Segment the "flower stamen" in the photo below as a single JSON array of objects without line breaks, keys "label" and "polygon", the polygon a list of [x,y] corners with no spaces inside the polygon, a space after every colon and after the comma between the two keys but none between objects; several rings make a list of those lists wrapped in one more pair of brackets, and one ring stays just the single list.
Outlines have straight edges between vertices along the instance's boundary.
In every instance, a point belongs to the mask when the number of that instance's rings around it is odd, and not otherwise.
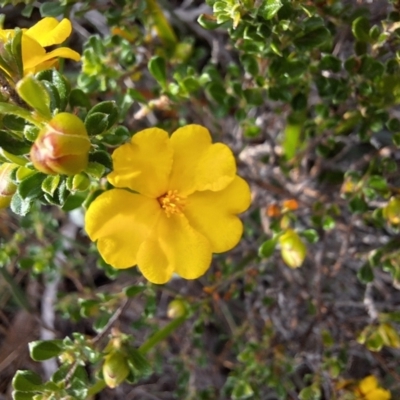
[{"label": "flower stamen", "polygon": [[178,214],[176,215],[182,214],[185,206],[185,198],[178,195],[178,190],[169,190],[168,192],[161,196],[157,199],[161,207],[166,214],[168,218],[172,215]]}]

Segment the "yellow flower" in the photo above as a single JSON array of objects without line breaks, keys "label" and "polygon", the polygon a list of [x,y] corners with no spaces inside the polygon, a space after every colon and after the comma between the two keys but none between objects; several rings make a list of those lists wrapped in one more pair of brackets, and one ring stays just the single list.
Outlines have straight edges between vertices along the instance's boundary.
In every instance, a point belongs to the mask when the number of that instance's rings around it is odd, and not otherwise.
[{"label": "yellow flower", "polygon": [[378,382],[375,376],[371,375],[363,379],[359,384],[356,390],[357,398],[359,400],[391,400],[391,395],[390,391],[383,389],[378,386]]},{"label": "yellow flower", "polygon": [[[21,44],[22,50],[22,59],[24,76],[30,73],[35,73],[45,69],[51,68],[57,64],[59,57],[64,58],[69,58],[75,61],[80,61],[80,54],[66,47],[60,47],[46,53],[45,47],[56,45],[61,43],[70,36],[72,29],[71,22],[67,19],[63,19],[60,23],[57,19],[50,17],[46,17],[28,29],[23,29],[22,40]],[[0,42],[4,43],[15,35],[15,30],[0,30]]]},{"label": "yellow flower", "polygon": [[121,269],[137,265],[148,281],[159,284],[166,283],[174,272],[187,279],[194,279],[204,274],[210,265],[212,253],[220,253],[232,249],[240,240],[243,229],[242,223],[236,215],[246,210],[250,204],[250,191],[246,182],[236,174],[235,158],[227,146],[221,143],[213,144],[208,129],[198,125],[189,125],[176,130],[170,138],[166,132],[157,128],[146,129],[134,135],[131,141],[115,150],[113,154],[114,171],[108,175],[108,181],[117,188],[108,191],[96,198],[89,208],[85,220],[86,230],[91,240],[97,241],[98,250],[108,264]]}]

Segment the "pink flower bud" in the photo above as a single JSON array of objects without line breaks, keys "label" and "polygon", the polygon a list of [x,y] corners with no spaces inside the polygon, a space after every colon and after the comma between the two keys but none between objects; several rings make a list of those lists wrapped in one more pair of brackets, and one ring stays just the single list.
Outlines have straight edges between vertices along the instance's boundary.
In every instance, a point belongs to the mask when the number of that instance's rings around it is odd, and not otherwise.
[{"label": "pink flower bud", "polygon": [[84,123],[75,115],[68,113],[59,113],[42,129],[32,147],[30,152],[31,160],[36,169],[46,174],[54,174],[74,175],[83,171],[88,166],[88,157],[90,146],[90,141]]}]

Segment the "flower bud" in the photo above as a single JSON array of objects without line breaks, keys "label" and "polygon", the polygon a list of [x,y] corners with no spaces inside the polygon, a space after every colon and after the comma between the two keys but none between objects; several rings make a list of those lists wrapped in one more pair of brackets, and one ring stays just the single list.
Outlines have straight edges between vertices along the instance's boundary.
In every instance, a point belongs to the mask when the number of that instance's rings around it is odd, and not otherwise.
[{"label": "flower bud", "polygon": [[391,197],[391,198],[388,203],[383,209],[383,214],[384,218],[386,218],[389,223],[393,225],[397,225],[400,224],[400,198],[398,197]]},{"label": "flower bud", "polygon": [[36,169],[46,174],[57,174],[74,175],[79,173],[87,167],[88,163],[88,155],[90,147],[90,141],[84,123],[75,115],[68,113],[59,113],[40,131],[38,136],[33,145],[30,152],[31,160]]},{"label": "flower bud", "polygon": [[284,261],[289,267],[293,268],[297,268],[301,266],[305,258],[306,254],[306,248],[304,244],[301,240],[298,234],[292,229],[288,229],[284,234],[279,237],[279,242],[281,249],[281,255]]},{"label": "flower bud", "polygon": [[188,307],[186,303],[186,302],[181,299],[174,299],[168,304],[167,313],[167,314],[170,319],[174,319],[182,317],[186,315],[188,311]]},{"label": "flower bud", "polygon": [[125,355],[120,351],[113,351],[105,356],[104,362],[102,370],[104,380],[108,387],[114,388],[121,384],[125,380],[129,373],[129,368]]},{"label": "flower bud", "polygon": [[8,207],[10,204],[12,197],[17,190],[17,186],[12,182],[11,177],[11,173],[14,169],[18,167],[18,165],[11,163],[5,163],[0,166],[0,209]]}]

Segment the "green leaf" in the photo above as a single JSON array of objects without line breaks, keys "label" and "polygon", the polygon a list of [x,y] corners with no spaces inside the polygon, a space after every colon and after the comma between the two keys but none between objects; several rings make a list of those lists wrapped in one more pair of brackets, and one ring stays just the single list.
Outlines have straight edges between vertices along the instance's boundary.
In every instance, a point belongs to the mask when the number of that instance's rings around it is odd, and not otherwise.
[{"label": "green leaf", "polygon": [[302,113],[292,113],[292,115],[288,117],[288,121],[284,131],[284,137],[282,145],[287,160],[291,160],[295,156],[296,152],[299,148],[300,137],[303,127],[303,123],[304,117]]},{"label": "green leaf", "polygon": [[69,95],[69,103],[72,109],[73,108],[80,107],[86,109],[90,109],[91,105],[90,100],[87,94],[82,90],[78,88],[73,88],[75,89],[72,89]]},{"label": "green leaf", "polygon": [[299,50],[304,51],[311,50],[315,48],[323,45],[331,39],[331,35],[329,30],[324,27],[319,27],[315,29],[307,32],[306,32],[297,38],[294,39],[293,43]]},{"label": "green leaf", "polygon": [[60,109],[62,112],[66,108],[71,90],[70,84],[66,78],[59,72],[55,69],[51,69],[52,75],[51,79],[52,78],[51,82],[56,88],[58,92],[60,99]]},{"label": "green leaf", "polygon": [[1,146],[0,148],[0,161],[4,161],[14,163],[23,166],[27,164],[28,162],[28,160],[24,157],[15,155],[10,152],[8,152],[4,149]]},{"label": "green leaf", "polygon": [[31,202],[26,199],[24,199],[17,193],[16,192],[12,198],[10,206],[11,210],[16,214],[21,216],[25,216],[28,212],[29,211],[31,206]]},{"label": "green leaf", "polygon": [[71,365],[66,363],[63,363],[52,376],[51,379],[51,381],[57,384],[65,380],[66,376],[70,373],[71,369]]},{"label": "green leaf", "polygon": [[222,24],[218,23],[215,17],[211,15],[206,14],[202,14],[198,17],[197,21],[201,27],[207,30],[211,30],[215,29],[221,25]]},{"label": "green leaf", "polygon": [[259,71],[258,61],[257,60],[255,56],[247,54],[245,54],[241,56],[240,60],[242,65],[246,72],[250,74],[254,77],[258,75]]},{"label": "green leaf", "polygon": [[32,308],[24,289],[20,285],[8,271],[6,267],[0,266],[0,274],[3,281],[7,283],[10,290],[15,301],[19,306],[28,311],[31,312]]},{"label": "green leaf", "polygon": [[299,399],[302,400],[320,400],[321,398],[321,392],[320,388],[314,385],[312,385],[302,389],[299,394]]},{"label": "green leaf", "polygon": [[23,140],[18,140],[7,131],[0,130],[0,147],[6,151],[11,153],[15,155],[23,155],[29,153],[31,146],[30,144]]},{"label": "green leaf", "polygon": [[61,179],[60,175],[48,175],[44,180],[42,183],[41,187],[42,191],[50,195],[51,196],[53,196],[55,191],[57,188],[59,184]]},{"label": "green leaf", "polygon": [[42,381],[39,375],[31,371],[27,370],[25,371],[19,370],[15,375],[12,381],[12,385],[13,389],[17,391],[32,392],[39,391],[42,387]]},{"label": "green leaf", "polygon": [[79,191],[85,191],[89,188],[90,184],[90,179],[86,173],[85,172],[81,172],[81,173],[68,177],[66,181],[67,187],[68,190],[72,192]]},{"label": "green leaf", "polygon": [[362,213],[367,211],[368,209],[368,205],[360,194],[357,194],[356,196],[352,198],[349,202],[349,208],[352,213]]},{"label": "green leaf", "polygon": [[260,257],[266,258],[270,257],[273,253],[275,249],[277,242],[278,241],[274,238],[266,241],[259,247],[258,253]]},{"label": "green leaf", "polygon": [[276,58],[271,64],[269,68],[269,73],[274,77],[278,79],[285,75],[293,79],[299,78],[307,70],[307,66],[304,62],[297,60],[288,60],[284,58]]},{"label": "green leaf", "polygon": [[147,375],[151,373],[152,372],[152,368],[150,364],[142,353],[138,350],[130,347],[127,352],[128,354],[128,359],[127,357],[128,364],[132,367],[142,375]]},{"label": "green leaf", "polygon": [[150,72],[163,89],[167,87],[166,63],[166,60],[162,57],[158,56],[154,56],[149,60],[148,64],[148,68]]},{"label": "green leaf", "polygon": [[79,299],[79,311],[81,316],[86,318],[93,317],[97,316],[99,311],[100,306],[100,302],[99,300],[89,299]]},{"label": "green leaf", "polygon": [[119,114],[118,107],[115,101],[105,101],[100,103],[99,103],[92,108],[88,113],[88,117],[89,116],[96,113],[102,113],[107,115],[107,129],[109,129],[118,122]]},{"label": "green leaf", "polygon": [[258,13],[260,15],[265,19],[267,20],[272,19],[282,6],[282,4],[280,0],[263,0],[261,5],[259,6]]},{"label": "green leaf", "polygon": [[86,199],[87,195],[87,192],[76,192],[78,193],[71,194],[68,196],[64,203],[62,207],[62,210],[67,212],[75,209],[81,206]]},{"label": "green leaf", "polygon": [[146,290],[146,286],[142,286],[135,285],[131,286],[130,286],[123,289],[124,294],[128,297],[134,297],[139,294]]},{"label": "green leaf", "polygon": [[334,229],[334,228],[336,224],[335,219],[328,215],[325,215],[322,219],[322,226],[324,230],[328,231]]},{"label": "green leaf", "polygon": [[58,91],[54,85],[50,82],[44,80],[40,82],[42,83],[42,84],[46,89],[49,95],[50,101],[50,107],[49,107],[52,113],[56,111],[60,111],[61,107],[60,95],[59,95]]},{"label": "green leaf", "polygon": [[84,122],[88,135],[91,136],[99,135],[106,131],[108,126],[108,115],[104,113],[98,112],[96,112],[89,115],[90,114],[88,114]]},{"label": "green leaf", "polygon": [[67,189],[65,180],[64,179],[58,187],[56,192],[56,196],[60,206],[64,205],[65,202],[70,193],[69,192]]},{"label": "green leaf", "polygon": [[400,131],[400,120],[397,118],[392,118],[388,121],[387,121],[386,125],[390,132],[399,133]]},{"label": "green leaf", "polygon": [[27,125],[24,127],[24,131],[23,133],[26,140],[30,142],[34,142],[37,138],[39,134],[40,130],[37,126]]},{"label": "green leaf", "polygon": [[386,191],[388,188],[387,182],[385,178],[383,176],[379,175],[373,175],[369,177],[367,185],[372,188],[381,191]]},{"label": "green leaf", "polygon": [[319,240],[319,236],[317,231],[313,229],[309,229],[304,231],[303,231],[299,234],[303,237],[310,243],[312,244],[318,242]]},{"label": "green leaf", "polygon": [[374,25],[369,31],[369,35],[371,43],[372,42],[376,42],[379,38],[381,34],[381,31],[378,25]]},{"label": "green leaf", "polygon": [[63,345],[63,341],[60,339],[56,339],[54,340],[38,341],[34,341],[29,343],[29,349],[31,358],[35,361],[43,361],[57,356],[64,350]]},{"label": "green leaf", "polygon": [[41,120],[33,116],[30,111],[10,103],[0,102],[0,114],[7,115],[9,114],[17,116],[22,118],[30,122],[39,127],[41,127]]},{"label": "green leaf", "polygon": [[42,17],[57,17],[65,14],[66,5],[62,5],[57,2],[46,2],[40,5],[40,13]]},{"label": "green leaf", "polygon": [[27,75],[21,80],[17,83],[16,88],[19,96],[30,106],[39,113],[45,118],[50,119],[52,115],[50,108],[50,96],[43,83],[36,78],[32,75]]},{"label": "green leaf", "polygon": [[23,132],[26,122],[24,119],[14,115],[5,115],[3,119],[2,118],[2,123],[4,127],[10,130],[19,132]]},{"label": "green leaf", "polygon": [[370,42],[371,39],[369,33],[370,28],[370,24],[367,18],[363,16],[361,16],[354,20],[352,24],[352,31],[354,36],[358,41],[363,42]]},{"label": "green leaf", "polygon": [[92,162],[96,162],[103,165],[108,169],[112,169],[112,159],[109,153],[103,150],[98,150],[94,152],[89,154],[89,161]]},{"label": "green leaf", "polygon": [[226,97],[227,96],[226,91],[223,85],[217,82],[211,82],[207,87],[206,89],[210,96],[216,103],[220,104],[224,104]]},{"label": "green leaf", "polygon": [[106,169],[105,166],[96,162],[89,162],[89,164],[85,171],[88,174],[96,179],[100,179],[104,174]]},{"label": "green leaf", "polygon": [[168,55],[172,55],[176,47],[178,41],[174,31],[168,20],[164,14],[160,6],[156,0],[146,0],[146,12],[148,16],[151,16],[152,21],[152,27],[156,30],[159,37],[163,44],[164,49]]},{"label": "green leaf", "polygon": [[298,93],[292,98],[291,105],[294,111],[305,111],[307,108],[308,99],[306,95],[303,93]]},{"label": "green leaf", "polygon": [[[13,61],[14,61],[17,68],[18,74],[21,78],[23,75],[23,71],[22,50],[22,31],[18,28],[17,31],[14,37],[12,38],[11,43],[11,47],[10,49],[13,56]],[[5,46],[7,50],[7,43]]]},{"label": "green leaf", "polygon": [[244,400],[253,397],[254,393],[253,389],[252,388],[249,383],[244,380],[237,380],[233,389],[232,394],[232,399],[235,400]]},{"label": "green leaf", "polygon": [[359,59],[354,56],[350,56],[344,63],[344,67],[349,74],[354,74],[358,72],[360,65]]},{"label": "green leaf", "polygon": [[36,393],[34,392],[27,392],[17,391],[13,391],[12,394],[12,399],[15,400],[34,400],[34,396],[36,396]]},{"label": "green leaf", "polygon": [[368,55],[364,55],[360,58],[361,64],[360,68],[358,72],[366,77],[370,79],[373,79],[381,76],[384,72],[385,68],[383,64],[372,57]]},{"label": "green leaf", "polygon": [[34,9],[34,5],[32,4],[27,4],[23,10],[21,11],[21,15],[29,19],[31,16]]},{"label": "green leaf", "polygon": [[357,56],[365,55],[367,53],[368,49],[368,43],[361,41],[356,41],[355,45],[354,46],[354,51]]},{"label": "green leaf", "polygon": [[331,71],[336,73],[340,72],[342,63],[340,59],[332,55],[328,54],[329,55],[324,55],[319,64],[319,68],[322,70],[331,70]]},{"label": "green leaf", "polygon": [[261,88],[248,88],[250,89],[246,89],[242,92],[246,100],[249,105],[259,106],[263,104],[264,100],[263,93]]},{"label": "green leaf", "polygon": [[22,199],[30,201],[35,199],[41,196],[43,192],[41,186],[47,175],[40,173],[35,173],[37,174],[31,175],[22,181],[18,186],[17,190]]},{"label": "green leaf", "polygon": [[399,133],[395,133],[392,138],[394,144],[398,147],[400,147],[400,131]]},{"label": "green leaf", "polygon": [[369,263],[365,263],[359,270],[358,269],[357,276],[360,281],[365,284],[372,282],[374,278],[374,274],[372,269]]}]

